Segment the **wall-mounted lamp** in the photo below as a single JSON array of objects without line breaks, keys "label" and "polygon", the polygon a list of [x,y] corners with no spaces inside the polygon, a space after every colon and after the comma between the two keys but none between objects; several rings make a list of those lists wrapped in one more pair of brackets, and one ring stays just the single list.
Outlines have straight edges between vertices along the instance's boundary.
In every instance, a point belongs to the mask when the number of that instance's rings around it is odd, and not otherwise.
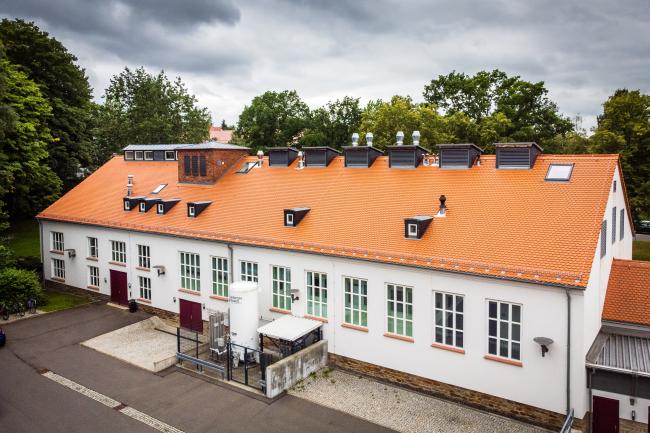
[{"label": "wall-mounted lamp", "polygon": [[299,300],[300,289],[291,289],[290,293],[292,302]]},{"label": "wall-mounted lamp", "polygon": [[205,311],[206,305],[205,307],[205,303],[204,304],[203,302],[202,307]]},{"label": "wall-mounted lamp", "polygon": [[104,283],[107,283],[107,279],[108,278],[104,277]]},{"label": "wall-mounted lamp", "polygon": [[157,270],[157,274],[158,276],[165,275],[165,270],[166,272],[165,266],[161,265],[156,265],[152,267]]},{"label": "wall-mounted lamp", "polygon": [[636,419],[636,412],[637,411],[633,410],[632,409],[631,414],[632,421],[635,421]]},{"label": "wall-mounted lamp", "polygon": [[173,302],[176,303],[176,297],[173,297]]},{"label": "wall-mounted lamp", "polygon": [[74,258],[76,255],[76,250],[74,249],[67,249],[65,250],[68,254],[69,259],[70,258]]},{"label": "wall-mounted lamp", "polygon": [[554,341],[550,338],[546,337],[536,337],[532,340],[541,346],[541,350],[542,356],[543,358],[548,351],[549,351],[549,347],[553,342]]},{"label": "wall-mounted lamp", "polygon": [[128,283],[128,287],[130,290],[132,286],[130,282]]}]

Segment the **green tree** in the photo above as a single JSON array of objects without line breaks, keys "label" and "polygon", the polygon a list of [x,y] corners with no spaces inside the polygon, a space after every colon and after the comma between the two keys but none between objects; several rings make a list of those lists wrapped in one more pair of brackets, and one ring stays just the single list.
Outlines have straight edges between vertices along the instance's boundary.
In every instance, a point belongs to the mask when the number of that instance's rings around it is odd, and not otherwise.
[{"label": "green tree", "polygon": [[135,70],[127,69],[112,78],[104,96],[104,103],[96,107],[95,114],[96,120],[95,135],[98,148],[98,164],[104,162],[111,154],[132,143],[197,143],[208,139],[211,119],[207,108],[198,107],[196,97],[189,93],[179,76],[172,83],[162,71],[158,75],[149,74],[142,67]]},{"label": "green tree", "polygon": [[598,117],[597,127],[590,139],[593,151],[601,153],[620,153],[621,161],[630,203],[636,220],[645,219],[650,219],[650,95],[644,94],[637,90],[618,89],[603,105],[603,114]]},{"label": "green tree", "polygon": [[309,120],[309,126],[305,131],[300,141],[302,146],[328,146],[339,149],[343,146],[350,144],[352,133],[358,132],[361,121],[362,110],[359,103],[359,98],[343,97],[343,99],[328,103],[324,106],[312,111]]},{"label": "green tree", "polygon": [[235,141],[248,146],[256,150],[279,146],[286,146],[292,144],[299,139],[303,131],[309,124],[309,116],[310,112],[308,106],[301,100],[296,91],[284,91],[280,92],[268,91],[254,98],[249,106],[246,106],[240,115],[238,124],[235,134]]},{"label": "green tree", "polygon": [[453,71],[447,75],[441,75],[425,86],[424,97],[427,102],[437,107],[447,114],[463,113],[478,126],[477,144],[489,150],[494,141],[536,141],[542,145],[557,136],[572,131],[573,125],[571,121],[558,113],[557,105],[547,97],[548,91],[542,82],[533,83],[523,80],[518,76],[510,77],[499,69],[490,72],[482,71],[473,76]]},{"label": "green tree", "polygon": [[93,151],[92,137],[90,131],[92,91],[84,70],[76,64],[77,58],[72,54],[57,40],[38,28],[34,23],[17,20],[3,19],[0,25],[0,38],[5,46],[7,57],[12,64],[19,65],[21,70],[27,74],[28,78],[38,85],[44,98],[48,100],[52,108],[52,115],[48,117],[45,125],[54,139],[48,141],[48,164],[63,182],[66,190],[78,183],[79,168],[91,166]]}]

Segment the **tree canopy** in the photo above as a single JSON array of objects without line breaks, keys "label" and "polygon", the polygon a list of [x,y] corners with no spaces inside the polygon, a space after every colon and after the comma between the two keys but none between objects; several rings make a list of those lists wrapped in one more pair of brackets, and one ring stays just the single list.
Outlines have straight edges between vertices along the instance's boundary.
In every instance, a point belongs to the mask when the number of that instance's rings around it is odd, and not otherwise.
[{"label": "tree canopy", "polygon": [[91,111],[92,105],[91,100],[92,92],[85,71],[76,64],[77,58],[72,54],[58,41],[46,32],[42,31],[32,22],[3,19],[0,23],[0,37],[5,47],[8,60],[26,74],[29,79],[38,85],[41,93],[51,107],[52,115],[47,118],[45,125],[50,130],[51,138],[46,144],[48,150],[47,163],[64,183],[65,189],[69,189],[78,182],[78,175],[80,167],[87,167],[92,163],[93,151],[92,138],[90,134]]},{"label": "tree canopy", "polygon": [[207,108],[198,107],[196,97],[190,93],[179,77],[172,83],[162,71],[155,75],[147,73],[143,67],[133,70],[125,67],[124,71],[112,78],[104,96],[104,103],[97,106],[95,114],[96,120],[95,137],[99,164],[128,144],[137,143],[196,143],[208,140],[211,118]]}]

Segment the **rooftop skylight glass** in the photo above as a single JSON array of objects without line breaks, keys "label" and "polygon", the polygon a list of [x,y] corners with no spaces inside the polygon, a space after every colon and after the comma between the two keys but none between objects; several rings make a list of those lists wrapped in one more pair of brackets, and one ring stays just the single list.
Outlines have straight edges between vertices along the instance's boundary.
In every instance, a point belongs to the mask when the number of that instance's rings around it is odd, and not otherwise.
[{"label": "rooftop skylight glass", "polygon": [[551,164],[547,172],[545,179],[547,181],[569,181],[571,177],[574,164]]},{"label": "rooftop skylight glass", "polygon": [[152,194],[157,194],[168,185],[166,184],[159,184],[152,192]]}]

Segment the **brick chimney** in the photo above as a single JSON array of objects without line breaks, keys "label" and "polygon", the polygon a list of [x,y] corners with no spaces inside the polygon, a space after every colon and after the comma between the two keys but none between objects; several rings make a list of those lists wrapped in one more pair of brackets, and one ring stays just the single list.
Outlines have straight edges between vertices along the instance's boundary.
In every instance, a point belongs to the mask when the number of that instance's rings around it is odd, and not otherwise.
[{"label": "brick chimney", "polygon": [[249,155],[249,148],[235,145],[212,142],[208,143],[189,145],[177,148],[178,158],[178,178],[180,183],[188,183],[209,184],[214,183],[242,159]]}]

